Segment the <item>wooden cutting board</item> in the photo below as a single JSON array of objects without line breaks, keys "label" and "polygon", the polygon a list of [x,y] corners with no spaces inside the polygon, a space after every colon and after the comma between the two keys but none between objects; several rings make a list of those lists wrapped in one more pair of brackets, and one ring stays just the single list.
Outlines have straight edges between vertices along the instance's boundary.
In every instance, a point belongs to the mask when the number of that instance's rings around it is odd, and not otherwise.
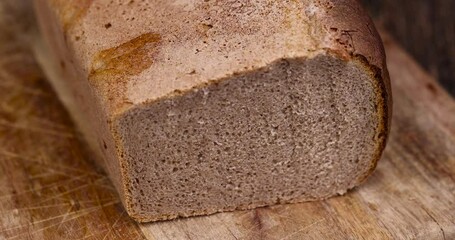
[{"label": "wooden cutting board", "polygon": [[386,37],[388,64],[392,80],[394,100],[394,111],[392,133],[386,150],[375,172],[365,184],[343,196],[324,201],[308,203],[283,205],[215,215],[148,224],[137,224],[127,216],[109,180],[103,172],[95,167],[83,141],[48,83],[30,51],[17,32],[25,27],[17,23],[17,6],[9,0],[0,2],[0,217],[0,239],[455,239],[455,101],[397,45]]}]

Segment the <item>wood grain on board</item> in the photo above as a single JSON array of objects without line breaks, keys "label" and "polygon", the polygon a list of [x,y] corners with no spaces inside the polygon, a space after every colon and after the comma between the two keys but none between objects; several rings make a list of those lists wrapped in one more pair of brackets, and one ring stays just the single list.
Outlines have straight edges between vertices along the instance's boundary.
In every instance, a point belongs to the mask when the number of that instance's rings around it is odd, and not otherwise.
[{"label": "wood grain on board", "polygon": [[[143,235],[136,223],[128,218],[109,180],[104,173],[94,168],[90,157],[81,142],[65,110],[56,97],[29,49],[22,41],[21,36],[18,32],[26,29],[16,17],[27,17],[17,4],[23,1],[0,1],[0,239],[104,239],[144,239]],[[19,15],[12,16],[12,12]]]},{"label": "wood grain on board", "polygon": [[11,23],[15,18],[10,16],[14,11],[6,11],[2,0],[0,7],[0,239],[455,239],[455,101],[399,47],[390,40],[386,41],[389,68],[392,79],[394,99],[394,111],[392,131],[388,146],[376,170],[366,183],[344,196],[318,202],[283,205],[236,212],[147,224],[137,224],[129,219],[121,205],[112,185],[104,173],[93,165],[89,152],[36,62],[30,50],[19,38]]}]

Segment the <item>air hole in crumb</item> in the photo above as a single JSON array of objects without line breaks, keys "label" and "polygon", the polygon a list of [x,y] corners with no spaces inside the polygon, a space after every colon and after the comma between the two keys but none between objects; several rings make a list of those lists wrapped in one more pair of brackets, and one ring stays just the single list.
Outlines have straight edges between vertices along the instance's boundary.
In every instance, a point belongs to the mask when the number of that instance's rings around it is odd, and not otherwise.
[{"label": "air hole in crumb", "polygon": [[108,23],[103,26],[107,29],[108,29],[113,26],[112,25],[111,23]]}]

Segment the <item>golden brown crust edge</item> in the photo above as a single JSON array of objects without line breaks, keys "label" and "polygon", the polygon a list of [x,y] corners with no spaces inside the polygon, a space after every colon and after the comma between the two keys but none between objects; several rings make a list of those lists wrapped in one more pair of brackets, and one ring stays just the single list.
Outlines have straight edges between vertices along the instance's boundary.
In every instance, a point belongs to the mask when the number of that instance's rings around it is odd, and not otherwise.
[{"label": "golden brown crust edge", "polygon": [[330,17],[323,19],[324,25],[330,29],[342,29],[339,38],[334,41],[336,52],[340,54],[340,57],[346,56],[350,59],[358,62],[365,67],[365,70],[369,72],[376,84],[376,91],[377,97],[376,101],[378,122],[379,122],[376,133],[377,148],[376,153],[372,160],[370,170],[358,179],[358,184],[364,182],[370,174],[374,171],[386,145],[390,130],[393,103],[390,79],[386,64],[386,56],[381,37],[377,31],[372,20],[369,16],[358,0],[340,0],[338,1],[332,1],[335,11],[331,11]]}]

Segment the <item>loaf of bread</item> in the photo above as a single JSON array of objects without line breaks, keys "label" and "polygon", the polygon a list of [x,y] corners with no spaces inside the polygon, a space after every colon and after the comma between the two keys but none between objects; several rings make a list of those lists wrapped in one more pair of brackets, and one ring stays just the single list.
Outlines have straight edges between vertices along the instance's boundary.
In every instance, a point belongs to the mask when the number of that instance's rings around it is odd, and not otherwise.
[{"label": "loaf of bread", "polygon": [[390,123],[392,99],[383,46],[372,22],[356,0],[310,0],[288,1],[262,0],[159,0],[137,1],[77,0],[36,0],[35,7],[44,41],[35,38],[34,47],[40,61],[58,93],[96,153],[113,182],[129,215],[137,221],[146,222],[287,203],[317,200],[341,194],[358,185],[373,171],[386,143]]}]

